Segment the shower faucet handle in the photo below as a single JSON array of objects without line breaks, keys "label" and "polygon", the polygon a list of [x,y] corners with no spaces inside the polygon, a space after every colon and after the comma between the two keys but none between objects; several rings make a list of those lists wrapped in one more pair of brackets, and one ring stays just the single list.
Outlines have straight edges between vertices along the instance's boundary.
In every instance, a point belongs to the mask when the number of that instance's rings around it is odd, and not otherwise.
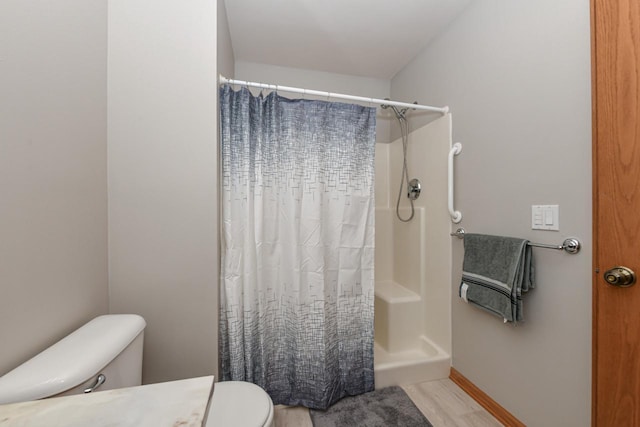
[{"label": "shower faucet handle", "polygon": [[421,188],[421,184],[419,180],[415,178],[409,182],[407,196],[410,200],[415,200],[420,196]]}]

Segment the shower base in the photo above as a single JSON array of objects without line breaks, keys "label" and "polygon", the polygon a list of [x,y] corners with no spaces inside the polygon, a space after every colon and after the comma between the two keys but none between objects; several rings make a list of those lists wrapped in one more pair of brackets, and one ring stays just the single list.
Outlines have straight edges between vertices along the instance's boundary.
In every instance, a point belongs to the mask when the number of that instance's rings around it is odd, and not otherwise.
[{"label": "shower base", "polygon": [[447,378],[450,372],[451,357],[426,337],[420,336],[419,341],[420,348],[395,352],[389,352],[376,342],[374,346],[374,363],[375,385],[376,389],[396,385],[406,385]]}]

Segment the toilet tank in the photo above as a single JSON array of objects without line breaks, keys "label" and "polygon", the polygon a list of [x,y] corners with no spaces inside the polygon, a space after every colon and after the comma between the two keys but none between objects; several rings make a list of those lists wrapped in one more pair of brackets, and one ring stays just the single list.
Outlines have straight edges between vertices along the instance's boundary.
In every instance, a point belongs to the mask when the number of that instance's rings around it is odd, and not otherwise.
[{"label": "toilet tank", "polygon": [[146,323],[141,316],[126,314],[115,314],[97,317],[45,350],[0,378],[0,404],[4,404],[81,393],[95,385],[100,375],[104,376],[104,382],[95,391],[141,385],[143,341],[144,330]]}]

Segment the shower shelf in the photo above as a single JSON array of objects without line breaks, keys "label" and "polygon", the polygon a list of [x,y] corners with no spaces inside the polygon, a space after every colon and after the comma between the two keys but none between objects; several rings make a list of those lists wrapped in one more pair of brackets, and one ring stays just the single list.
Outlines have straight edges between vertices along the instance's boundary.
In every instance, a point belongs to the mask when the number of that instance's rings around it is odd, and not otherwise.
[{"label": "shower shelf", "polygon": [[376,282],[375,295],[374,324],[376,341],[385,351],[393,353],[410,350],[415,348],[420,331],[411,326],[421,324],[422,303],[419,295],[391,280]]},{"label": "shower shelf", "polygon": [[421,296],[399,284],[390,280],[380,281],[375,283],[375,296],[389,303],[397,303],[416,302],[421,300]]}]

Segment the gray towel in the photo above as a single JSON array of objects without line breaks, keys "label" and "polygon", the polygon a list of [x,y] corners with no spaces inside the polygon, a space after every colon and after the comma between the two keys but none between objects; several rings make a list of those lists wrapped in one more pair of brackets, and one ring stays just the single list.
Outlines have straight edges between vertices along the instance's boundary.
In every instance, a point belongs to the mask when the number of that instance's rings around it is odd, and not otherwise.
[{"label": "gray towel", "polygon": [[462,279],[459,290],[459,295],[468,302],[503,318],[505,322],[516,322],[523,321],[522,294],[535,287],[533,262],[531,250],[527,240],[515,238],[467,233],[464,237],[465,252]]}]

